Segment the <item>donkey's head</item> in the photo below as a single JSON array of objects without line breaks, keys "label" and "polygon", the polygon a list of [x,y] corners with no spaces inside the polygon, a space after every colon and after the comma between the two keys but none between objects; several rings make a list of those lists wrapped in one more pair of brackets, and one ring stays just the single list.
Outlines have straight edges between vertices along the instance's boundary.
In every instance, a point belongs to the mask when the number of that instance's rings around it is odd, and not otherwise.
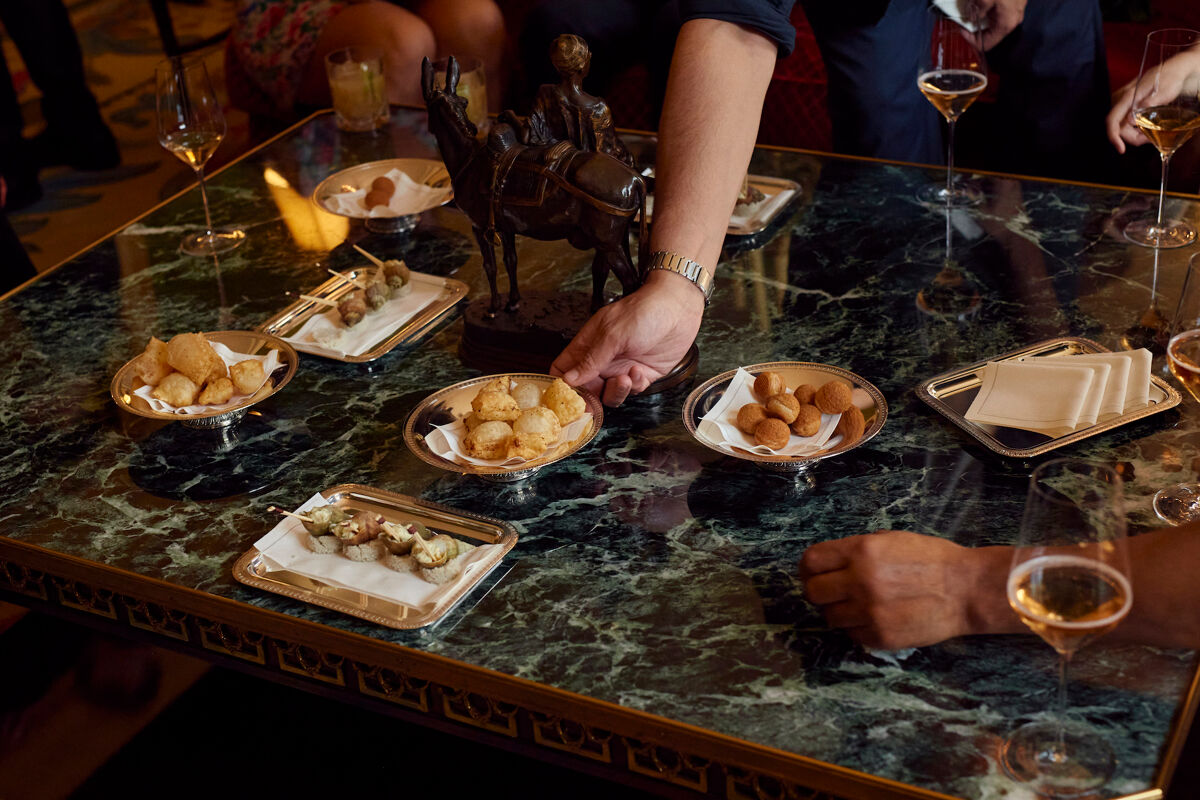
[{"label": "donkey's head", "polygon": [[447,66],[444,88],[438,89],[434,87],[434,66],[427,57],[422,60],[422,92],[431,121],[436,116],[444,116],[473,137],[477,131],[474,124],[469,121],[466,112],[468,103],[467,99],[459,96],[456,92],[460,77],[460,68],[456,59],[450,55]]}]

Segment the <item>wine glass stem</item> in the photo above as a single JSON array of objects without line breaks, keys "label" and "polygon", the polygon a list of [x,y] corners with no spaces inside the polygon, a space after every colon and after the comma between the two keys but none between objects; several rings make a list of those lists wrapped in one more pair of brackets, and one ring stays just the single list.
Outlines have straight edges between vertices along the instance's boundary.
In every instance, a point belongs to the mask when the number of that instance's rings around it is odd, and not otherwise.
[{"label": "wine glass stem", "polygon": [[946,192],[949,204],[949,199],[952,195],[953,185],[954,159],[954,148],[956,120],[952,119],[948,121],[949,128],[948,139],[947,162]]},{"label": "wine glass stem", "polygon": [[214,234],[206,188],[203,166],[198,166],[196,172],[201,192],[206,222],[206,235],[211,239]]},{"label": "wine glass stem", "polygon": [[1064,732],[1067,704],[1067,685],[1068,671],[1071,653],[1060,653],[1059,662],[1059,682],[1057,696],[1057,709],[1058,749],[1061,754],[1065,749]]},{"label": "wine glass stem", "polygon": [[1165,192],[1167,184],[1170,154],[1161,153],[1162,165],[1162,171],[1160,187],[1160,192],[1157,216],[1157,226],[1156,237],[1161,236],[1164,219],[1164,212]]}]

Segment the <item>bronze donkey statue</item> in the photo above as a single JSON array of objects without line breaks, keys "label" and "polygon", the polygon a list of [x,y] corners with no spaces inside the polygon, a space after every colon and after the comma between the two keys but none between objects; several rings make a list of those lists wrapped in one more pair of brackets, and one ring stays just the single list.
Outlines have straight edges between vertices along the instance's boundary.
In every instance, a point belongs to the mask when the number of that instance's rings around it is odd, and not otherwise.
[{"label": "bronze donkey statue", "polygon": [[542,240],[565,239],[577,249],[595,249],[592,265],[592,310],[604,304],[604,286],[610,270],[616,274],[626,295],[641,285],[642,276],[631,260],[628,232],[636,217],[640,225],[640,264],[645,264],[648,245],[644,181],[634,170],[607,154],[580,151],[567,141],[532,147],[520,143],[510,124],[495,124],[485,141],[478,140],[476,127],[466,117],[467,100],[455,94],[460,75],[456,59],[449,58],[444,90],[434,89],[433,64],[426,58],[422,66],[422,88],[428,111],[428,124],[451,176],[456,204],[470,219],[480,248],[491,292],[488,317],[501,310],[494,245],[497,236],[501,244],[510,287],[507,308],[510,312],[519,308],[515,233]]}]

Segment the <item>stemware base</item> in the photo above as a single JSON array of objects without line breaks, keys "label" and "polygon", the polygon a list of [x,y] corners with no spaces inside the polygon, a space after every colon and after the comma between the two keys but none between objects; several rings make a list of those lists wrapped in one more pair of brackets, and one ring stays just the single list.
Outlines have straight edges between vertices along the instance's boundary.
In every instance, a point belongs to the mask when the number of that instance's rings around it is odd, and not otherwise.
[{"label": "stemware base", "polygon": [[1163,489],[1155,494],[1153,500],[1153,508],[1160,519],[1172,525],[1179,525],[1200,520],[1200,484],[1186,483]]},{"label": "stemware base", "polygon": [[1123,232],[1126,239],[1140,246],[1163,249],[1179,248],[1192,244],[1196,238],[1196,230],[1188,224],[1178,220],[1167,220],[1160,226],[1155,219],[1143,219],[1131,222],[1125,227]]},{"label": "stemware base", "polygon": [[1095,730],[1083,724],[1071,722],[1041,721],[1023,725],[1011,734],[1003,746],[1001,756],[1002,765],[1011,778],[1027,785],[1041,797],[1068,798],[1089,794],[1105,784],[1112,775],[1115,767],[1115,756],[1110,746]]},{"label": "stemware base", "polygon": [[917,198],[923,205],[934,206],[941,208],[961,208],[977,206],[983,202],[984,195],[981,189],[973,183],[968,181],[956,181],[952,189],[948,190],[944,185],[931,185],[924,187],[918,191]]},{"label": "stemware base", "polygon": [[181,251],[186,254],[196,256],[205,256],[221,254],[233,250],[245,242],[246,238],[245,232],[240,229],[219,229],[214,231],[195,234],[185,237],[180,246]]}]

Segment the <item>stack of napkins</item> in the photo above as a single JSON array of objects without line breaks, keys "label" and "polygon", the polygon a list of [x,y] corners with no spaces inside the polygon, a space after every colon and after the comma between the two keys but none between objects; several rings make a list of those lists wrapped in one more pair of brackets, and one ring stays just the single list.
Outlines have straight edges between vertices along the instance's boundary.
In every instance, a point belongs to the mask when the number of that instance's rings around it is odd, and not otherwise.
[{"label": "stack of napkins", "polygon": [[1033,431],[1053,437],[1060,437],[1146,406],[1149,401],[1151,352],[1143,350],[1050,357],[1029,357],[1016,361],[990,362],[979,372],[982,386],[964,417],[973,422]]}]

